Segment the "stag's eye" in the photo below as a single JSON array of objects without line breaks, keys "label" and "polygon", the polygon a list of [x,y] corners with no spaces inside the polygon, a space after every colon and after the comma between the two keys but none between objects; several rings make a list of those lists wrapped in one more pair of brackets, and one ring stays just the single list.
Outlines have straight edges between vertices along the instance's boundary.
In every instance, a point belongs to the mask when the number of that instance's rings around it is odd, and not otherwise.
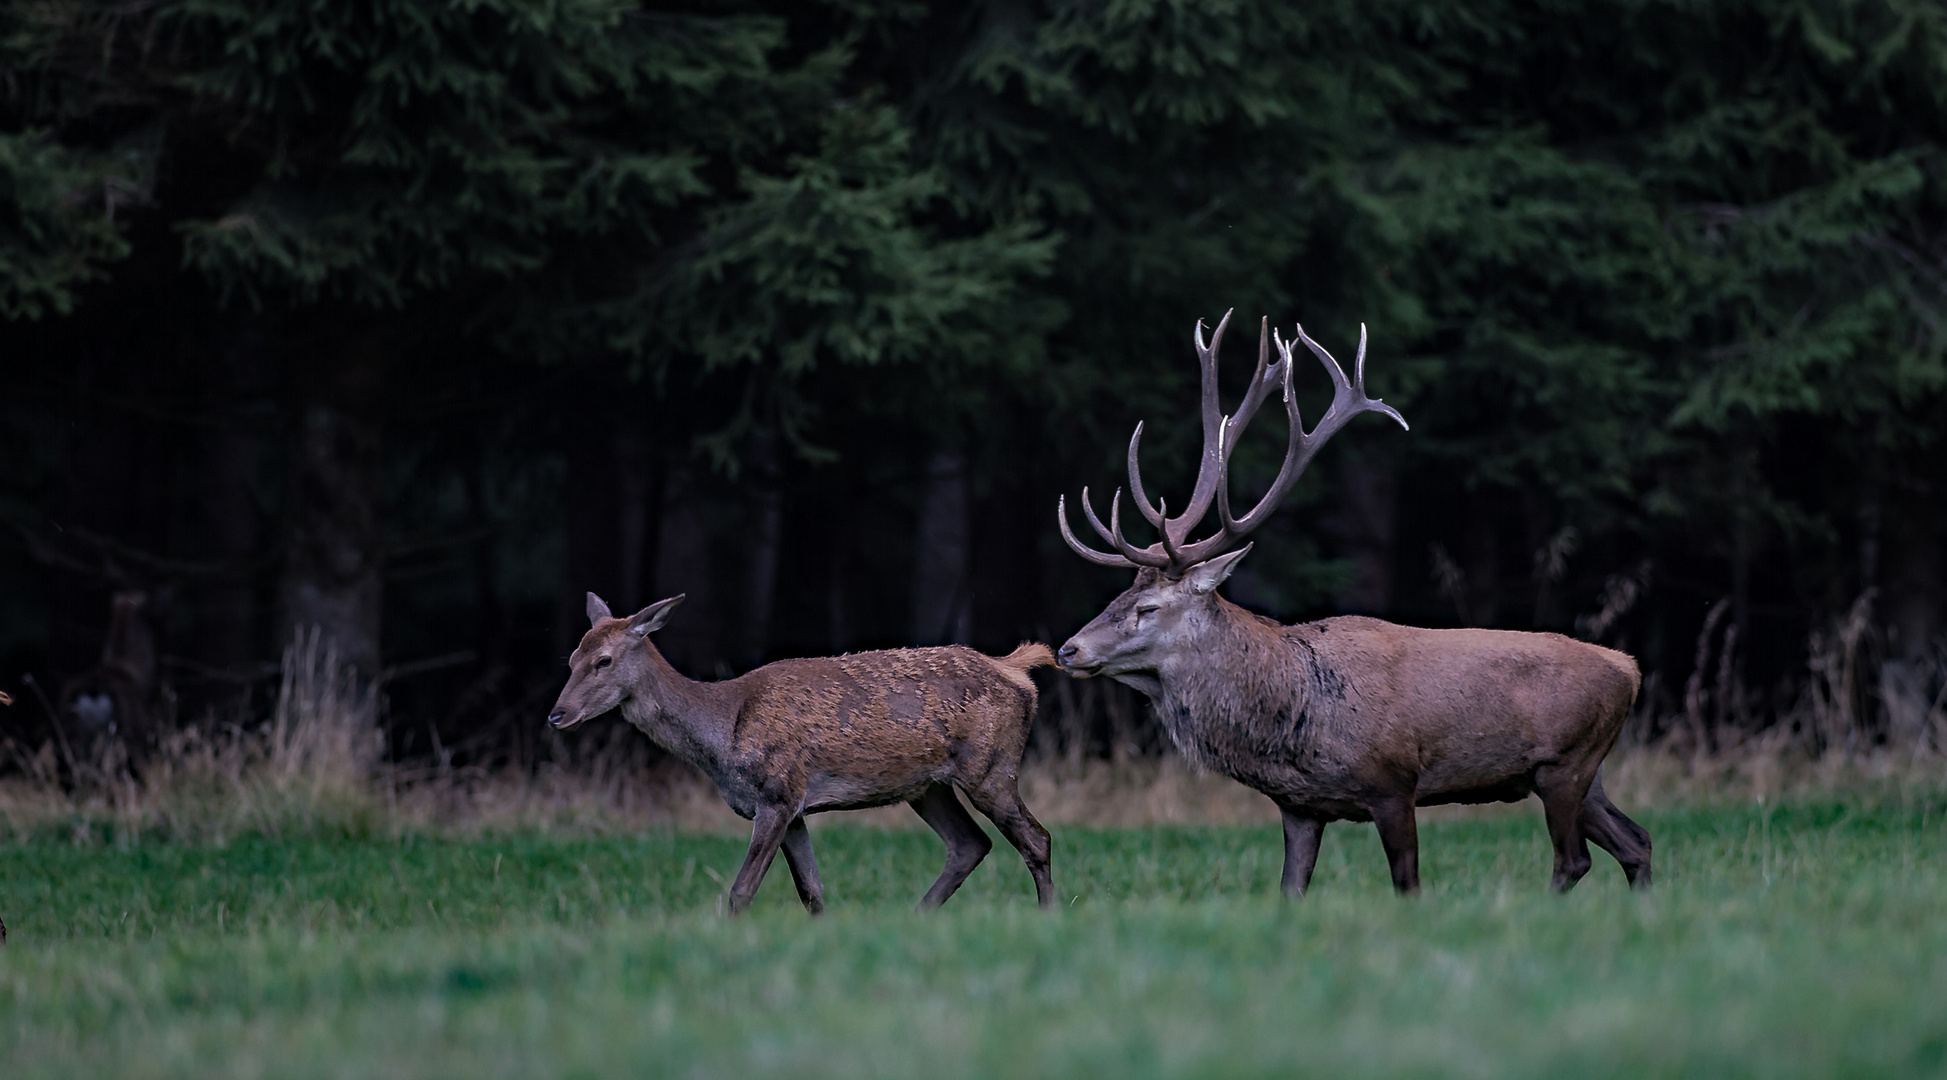
[{"label": "stag's eye", "polygon": [[1138,606],[1136,609],[1136,614],[1139,618],[1143,616],[1153,614],[1159,610],[1161,606],[1152,604]]},{"label": "stag's eye", "polygon": [[596,669],[607,668],[612,662],[612,658],[608,656],[602,656],[596,662],[594,666]]}]

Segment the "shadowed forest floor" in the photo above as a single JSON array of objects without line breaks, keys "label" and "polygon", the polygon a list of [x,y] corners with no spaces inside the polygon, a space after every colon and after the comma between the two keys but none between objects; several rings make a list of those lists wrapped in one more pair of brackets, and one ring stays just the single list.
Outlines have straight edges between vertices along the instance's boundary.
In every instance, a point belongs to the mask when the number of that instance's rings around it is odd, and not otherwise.
[{"label": "shadowed forest floor", "polygon": [[243,838],[221,846],[21,842],[0,846],[0,902],[13,936],[0,962],[0,1055],[19,1076],[1117,1076],[1717,1076],[1941,1075],[1947,1072],[1947,796],[1643,813],[1656,839],[1658,887],[1632,896],[1607,857],[1567,898],[1545,894],[1549,852],[1538,820],[1526,814],[1427,822],[1422,831],[1426,896],[1395,900],[1370,825],[1329,828],[1313,893],[1297,905],[1277,901],[1278,834],[1260,825],[1057,830],[1058,914],[1037,913],[1021,862],[1001,845],[943,912],[921,917],[909,908],[939,867],[940,845],[925,833],[839,825],[816,833],[831,910],[815,922],[799,911],[780,861],[749,918],[723,919],[718,899],[742,852],[736,837],[656,831],[630,836],[353,837]]}]

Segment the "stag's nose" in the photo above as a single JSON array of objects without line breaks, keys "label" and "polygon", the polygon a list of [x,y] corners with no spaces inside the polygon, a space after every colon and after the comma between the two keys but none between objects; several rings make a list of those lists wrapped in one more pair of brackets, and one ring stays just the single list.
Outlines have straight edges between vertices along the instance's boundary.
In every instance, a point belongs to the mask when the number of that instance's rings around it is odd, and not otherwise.
[{"label": "stag's nose", "polygon": [[1063,645],[1057,652],[1057,659],[1059,664],[1064,667],[1070,664],[1079,651],[1072,642]]},{"label": "stag's nose", "polygon": [[562,710],[555,710],[549,714],[548,721],[550,725],[559,728],[563,719],[565,718],[565,712]]}]

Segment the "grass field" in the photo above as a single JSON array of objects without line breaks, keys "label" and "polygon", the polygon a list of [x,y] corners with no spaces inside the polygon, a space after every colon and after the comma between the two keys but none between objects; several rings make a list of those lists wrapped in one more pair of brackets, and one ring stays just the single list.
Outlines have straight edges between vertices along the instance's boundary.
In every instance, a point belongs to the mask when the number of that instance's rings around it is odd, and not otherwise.
[{"label": "grass field", "polygon": [[1947,1076],[1947,797],[1643,813],[1656,838],[1658,886],[1631,896],[1607,857],[1572,895],[1547,896],[1548,850],[1536,815],[1430,821],[1421,828],[1426,894],[1415,902],[1392,897],[1371,826],[1330,828],[1312,895],[1296,905],[1276,900],[1279,847],[1274,829],[1246,827],[1056,830],[1056,881],[1066,906],[1051,917],[1035,911],[1025,870],[1003,845],[941,913],[909,911],[941,861],[931,834],[849,826],[815,829],[831,910],[815,922],[798,909],[780,860],[751,916],[729,921],[716,908],[743,844],[726,836],[242,839],[220,847],[22,842],[0,847],[0,907],[14,936],[0,963],[0,1058],[11,1076],[866,1076],[947,1078],[1027,1076]]}]

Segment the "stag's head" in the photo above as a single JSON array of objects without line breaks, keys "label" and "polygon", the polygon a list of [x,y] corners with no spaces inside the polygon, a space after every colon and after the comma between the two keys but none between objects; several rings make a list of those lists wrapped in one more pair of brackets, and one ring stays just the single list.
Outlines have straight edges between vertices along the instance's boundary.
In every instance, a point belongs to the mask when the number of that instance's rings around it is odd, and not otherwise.
[{"label": "stag's head", "polygon": [[[1142,484],[1138,461],[1142,424],[1138,424],[1128,446],[1127,464],[1133,505],[1160,535],[1158,543],[1138,549],[1124,537],[1120,520],[1120,488],[1113,497],[1107,526],[1097,515],[1085,487],[1081,498],[1086,519],[1112,551],[1095,550],[1075,538],[1062,499],[1057,505],[1061,536],[1077,553],[1095,564],[1137,569],[1136,581],[1058,651],[1058,659],[1073,675],[1110,675],[1144,688],[1165,657],[1189,647],[1217,607],[1216,590],[1249,550],[1249,545],[1233,550],[1237,542],[1268,519],[1320,447],[1357,414],[1376,411],[1408,427],[1397,410],[1365,395],[1363,379],[1367,335],[1362,324],[1354,375],[1349,380],[1336,360],[1299,327],[1289,342],[1262,323],[1257,370],[1235,414],[1223,416],[1218,397],[1217,360],[1229,313],[1206,342],[1202,322],[1196,326],[1195,341],[1201,367],[1201,413],[1204,441],[1197,479],[1184,512],[1172,518],[1161,499],[1152,505]],[[1281,389],[1289,430],[1287,451],[1277,476],[1258,503],[1241,517],[1232,515],[1227,472],[1238,439],[1274,386]],[[1334,382],[1334,401],[1312,431],[1306,433],[1292,389],[1293,347],[1300,343],[1315,355]],[[1194,542],[1190,535],[1215,502],[1219,530]],[[1279,358],[1270,359],[1274,344]]]},{"label": "stag's head", "polygon": [[591,625],[570,658],[570,677],[547,719],[558,730],[567,730],[590,718],[620,707],[632,695],[650,661],[649,634],[661,627],[685,595],[679,595],[652,603],[629,618],[615,618],[604,601],[592,592],[587,594],[587,612]]}]

